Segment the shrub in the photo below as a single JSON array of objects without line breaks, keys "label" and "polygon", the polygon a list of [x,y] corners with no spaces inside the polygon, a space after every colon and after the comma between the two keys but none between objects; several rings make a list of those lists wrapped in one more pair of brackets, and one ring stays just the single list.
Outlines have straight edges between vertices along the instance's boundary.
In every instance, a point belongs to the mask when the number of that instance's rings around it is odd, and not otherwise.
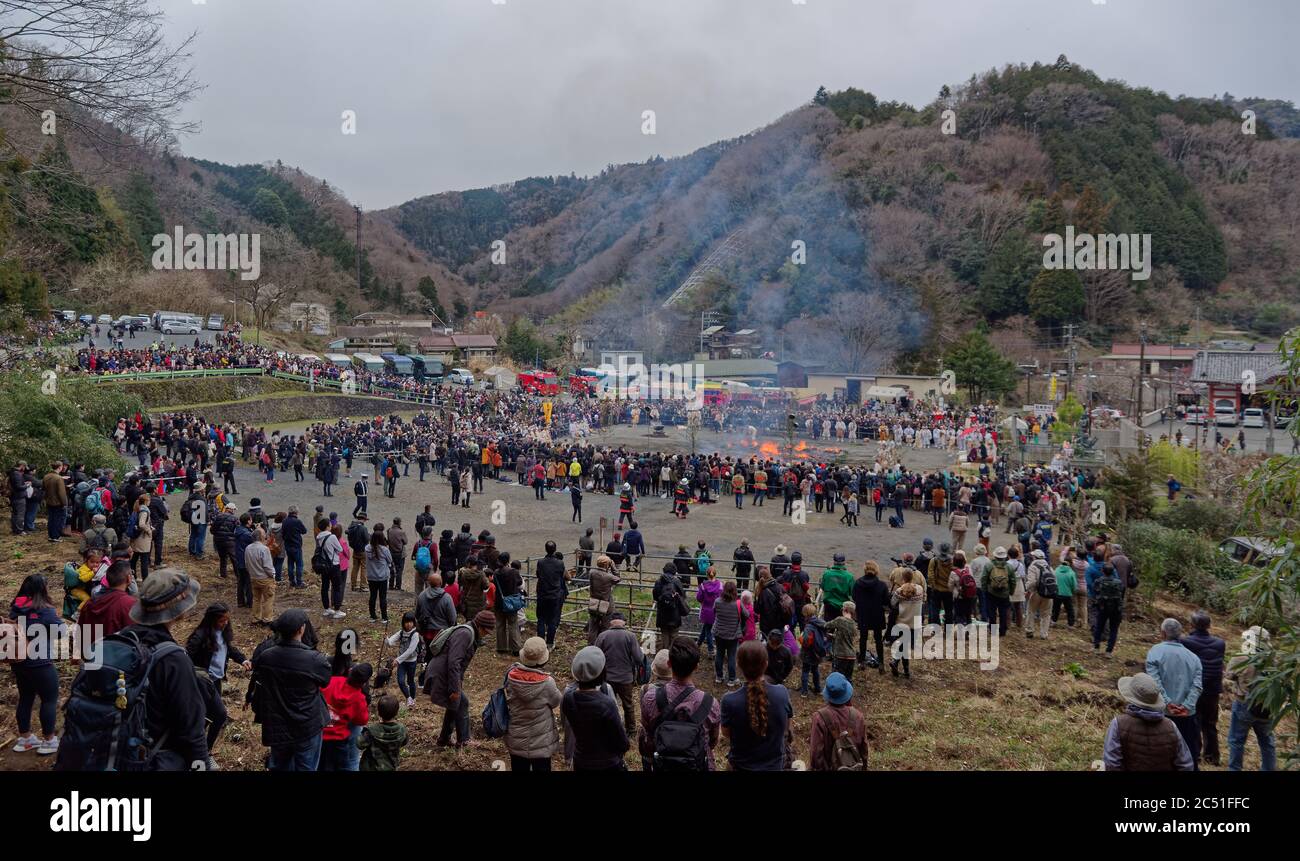
[{"label": "shrub", "polygon": [[1228,510],[1222,504],[1200,499],[1181,499],[1159,514],[1155,519],[1162,525],[1171,529],[1192,531],[1217,542],[1231,534],[1237,520],[1236,513]]},{"label": "shrub", "polygon": [[1195,603],[1217,612],[1240,611],[1242,604],[1233,597],[1232,586],[1243,574],[1242,567],[1218,551],[1215,542],[1200,533],[1186,529],[1173,528],[1151,521],[1129,521],[1120,530],[1121,543],[1147,589],[1155,585],[1161,586]]},{"label": "shrub", "polygon": [[139,399],[114,390],[94,389],[88,384],[59,385],[54,394],[45,394],[38,378],[7,374],[0,379],[6,395],[0,402],[0,460],[8,469],[19,460],[25,461],[41,473],[55,460],[85,463],[88,468],[122,468],[123,462],[107,435],[119,416],[132,416],[140,407]]}]

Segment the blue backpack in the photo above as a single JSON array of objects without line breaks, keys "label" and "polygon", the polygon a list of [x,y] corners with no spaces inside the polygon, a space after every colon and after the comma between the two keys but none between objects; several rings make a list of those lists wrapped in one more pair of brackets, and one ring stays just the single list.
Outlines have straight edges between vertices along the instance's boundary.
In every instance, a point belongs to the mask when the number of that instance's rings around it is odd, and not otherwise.
[{"label": "blue backpack", "polygon": [[422,573],[427,573],[431,568],[431,554],[428,545],[422,545],[417,548],[414,562],[416,570]]},{"label": "blue backpack", "polygon": [[133,512],[130,516],[126,529],[126,534],[129,539],[135,539],[138,534],[138,512]]}]

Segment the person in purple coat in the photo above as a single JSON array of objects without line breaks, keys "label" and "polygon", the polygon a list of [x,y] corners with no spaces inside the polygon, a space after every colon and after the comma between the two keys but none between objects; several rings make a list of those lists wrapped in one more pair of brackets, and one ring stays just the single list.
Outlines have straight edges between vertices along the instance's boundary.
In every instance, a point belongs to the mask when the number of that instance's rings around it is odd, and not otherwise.
[{"label": "person in purple coat", "polygon": [[715,620],[715,611],[714,606],[722,593],[722,583],[717,577],[716,566],[710,565],[705,579],[697,587],[696,599],[700,605],[701,630],[697,639],[697,645],[703,644],[707,646],[709,658],[714,656],[713,624]]}]

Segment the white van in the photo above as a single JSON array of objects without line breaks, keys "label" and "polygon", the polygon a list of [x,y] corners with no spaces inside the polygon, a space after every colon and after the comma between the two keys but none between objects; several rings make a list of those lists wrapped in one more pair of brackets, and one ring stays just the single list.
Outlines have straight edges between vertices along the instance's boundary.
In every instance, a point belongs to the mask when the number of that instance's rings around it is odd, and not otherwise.
[{"label": "white van", "polygon": [[1264,428],[1266,419],[1264,410],[1259,408],[1248,408],[1244,410],[1242,421],[1243,426],[1249,428]]},{"label": "white van", "polygon": [[1231,406],[1216,406],[1214,410],[1214,423],[1218,426],[1235,426],[1239,424],[1239,418],[1236,410]]}]

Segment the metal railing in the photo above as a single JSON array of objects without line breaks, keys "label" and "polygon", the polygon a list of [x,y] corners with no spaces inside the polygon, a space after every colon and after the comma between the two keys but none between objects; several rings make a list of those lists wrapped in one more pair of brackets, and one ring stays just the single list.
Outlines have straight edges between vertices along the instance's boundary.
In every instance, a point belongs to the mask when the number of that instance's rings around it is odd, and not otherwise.
[{"label": "metal railing", "polygon": [[[639,629],[654,628],[656,607],[649,595],[662,572],[646,569],[645,560],[676,561],[675,555],[649,553],[640,556],[641,568],[626,569],[626,559],[613,569],[620,579],[611,592],[610,612],[621,611],[629,627]],[[595,560],[606,553],[598,548],[592,551],[570,550],[571,556],[566,556],[567,572],[573,576],[568,582],[570,590],[562,602],[560,625],[584,630],[588,622],[590,587],[585,572],[594,567]],[[532,567],[541,559],[529,557],[520,561],[527,599],[524,611],[530,621],[536,621],[536,596],[529,584],[537,579]],[[820,593],[820,573],[833,566],[807,563],[801,562],[801,569],[809,574],[808,594],[810,598]],[[691,606],[689,614],[683,617],[680,632],[684,634],[698,634],[701,625],[698,606]],[[713,558],[713,563],[720,581],[738,580],[731,568],[732,558]],[[771,566],[768,561],[754,560],[747,582],[752,586],[757,584],[756,575],[758,566]],[[578,553],[589,553],[592,561],[580,567],[577,563]],[[693,568],[692,573],[683,576],[696,578],[696,584],[704,578]],[[810,575],[814,572],[819,573],[815,579]],[[693,594],[687,589],[688,600]]]},{"label": "metal railing", "polygon": [[220,377],[259,376],[264,375],[265,369],[258,367],[232,367],[213,369],[191,369],[179,370],[98,374],[86,373],[83,378],[93,383],[112,382],[126,382],[160,380],[169,380],[200,377]]}]

